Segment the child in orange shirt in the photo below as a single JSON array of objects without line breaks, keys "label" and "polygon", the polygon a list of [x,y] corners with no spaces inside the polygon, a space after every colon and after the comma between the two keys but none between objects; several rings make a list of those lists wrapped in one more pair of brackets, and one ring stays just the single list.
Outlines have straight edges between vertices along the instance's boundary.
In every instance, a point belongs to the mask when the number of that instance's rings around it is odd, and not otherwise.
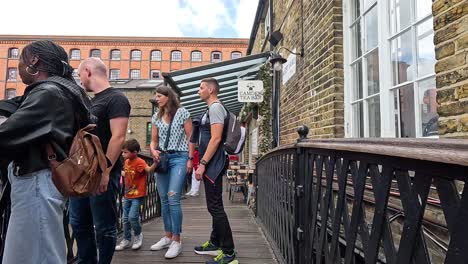
[{"label": "child in orange shirt", "polygon": [[137,140],[131,139],[125,142],[122,148],[122,155],[125,160],[124,170],[122,172],[122,176],[124,176],[125,188],[125,193],[123,201],[123,232],[124,230],[123,240],[116,246],[115,250],[119,251],[129,247],[131,243],[131,231],[133,228],[134,236],[134,240],[131,246],[134,250],[139,249],[142,245],[143,237],[140,219],[140,208],[146,195],[146,189],[147,175],[153,172],[155,168],[155,164],[148,166],[144,160],[138,157],[138,153],[140,150],[140,146]]}]

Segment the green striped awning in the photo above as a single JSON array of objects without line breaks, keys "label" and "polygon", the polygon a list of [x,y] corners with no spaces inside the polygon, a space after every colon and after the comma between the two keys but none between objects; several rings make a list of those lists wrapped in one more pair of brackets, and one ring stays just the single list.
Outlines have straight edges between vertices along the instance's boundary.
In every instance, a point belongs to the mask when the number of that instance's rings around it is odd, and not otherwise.
[{"label": "green striped awning", "polygon": [[200,116],[206,109],[206,104],[199,98],[198,93],[200,81],[205,78],[213,78],[217,79],[220,85],[219,99],[225,104],[229,111],[237,115],[242,107],[243,103],[239,102],[237,92],[239,80],[246,80],[255,79],[258,71],[267,60],[270,54],[268,52],[212,64],[168,73],[162,73],[167,84],[171,86],[179,94],[181,103],[191,113],[192,117]]}]

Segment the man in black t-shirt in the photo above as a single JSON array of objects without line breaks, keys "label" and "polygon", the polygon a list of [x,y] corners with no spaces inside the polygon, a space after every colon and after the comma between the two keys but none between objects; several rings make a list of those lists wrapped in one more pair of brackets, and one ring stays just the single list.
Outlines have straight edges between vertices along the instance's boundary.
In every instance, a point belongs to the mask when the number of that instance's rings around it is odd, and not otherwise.
[{"label": "man in black t-shirt", "polygon": [[[107,68],[101,60],[96,58],[88,58],[81,63],[78,69],[81,83],[87,92],[92,92],[95,96],[92,100],[92,112],[98,119],[96,133],[100,139],[103,149],[112,165],[103,175],[97,196],[70,199],[70,220],[77,243],[78,251],[78,263],[92,263],[107,264],[111,262],[116,244],[117,232],[117,223],[118,217],[117,213],[116,198],[122,165],[120,161],[121,148],[124,142],[131,108],[128,100],[123,93],[110,87],[107,76]],[[97,254],[97,247],[99,251],[99,258]]]}]

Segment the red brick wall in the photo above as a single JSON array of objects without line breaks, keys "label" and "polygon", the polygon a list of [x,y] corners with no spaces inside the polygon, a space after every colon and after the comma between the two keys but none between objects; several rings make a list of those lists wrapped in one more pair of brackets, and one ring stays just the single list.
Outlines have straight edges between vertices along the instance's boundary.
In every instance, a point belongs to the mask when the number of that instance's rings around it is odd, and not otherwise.
[{"label": "red brick wall", "polygon": [[[0,99],[4,99],[6,89],[15,89],[17,95],[23,94],[25,86],[18,75],[16,81],[7,81],[7,68],[17,68],[18,59],[8,59],[8,52],[10,48],[19,48],[20,52],[26,45],[32,41],[40,39],[51,39],[63,47],[70,56],[70,49],[79,49],[81,52],[81,59],[89,57],[91,49],[101,49],[101,58],[110,69],[120,69],[120,79],[129,79],[129,74],[131,69],[139,69],[141,74],[141,79],[150,79],[150,70],[160,70],[161,72],[167,72],[204,65],[210,63],[212,51],[221,51],[223,61],[230,59],[231,53],[235,51],[241,52],[244,57],[248,44],[248,39],[228,39],[206,38],[164,38],[96,37],[38,36],[0,36]],[[141,50],[142,54],[142,61],[130,61],[130,52],[135,49]],[[150,61],[150,52],[157,49],[162,51],[162,61]],[[182,52],[182,62],[174,62],[170,61],[171,51],[178,50]],[[114,49],[120,49],[121,53],[121,60],[115,61],[110,61],[110,51]],[[191,52],[196,50],[202,52],[202,62],[191,62]],[[77,68],[81,60],[71,60],[70,63],[72,67]]]}]

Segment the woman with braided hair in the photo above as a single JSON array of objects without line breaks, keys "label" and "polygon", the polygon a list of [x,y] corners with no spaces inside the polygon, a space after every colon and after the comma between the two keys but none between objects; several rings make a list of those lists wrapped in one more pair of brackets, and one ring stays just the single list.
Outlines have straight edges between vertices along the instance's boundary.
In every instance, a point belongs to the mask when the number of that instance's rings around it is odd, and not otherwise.
[{"label": "woman with braided hair", "polygon": [[16,111],[9,116],[0,126],[0,160],[8,159],[13,161],[8,165],[8,178],[11,184],[11,215],[8,228],[3,258],[3,263],[66,263],[66,256],[65,239],[63,225],[63,211],[65,203],[65,199],[52,182],[51,173],[46,150],[46,145],[51,144],[59,161],[63,160],[68,152],[74,136],[81,125],[89,122],[89,101],[82,89],[76,84],[72,77],[73,70],[68,63],[68,56],[63,48],[51,41],[43,40],[32,42],[23,49],[19,61],[18,69],[23,83],[28,85]]}]

